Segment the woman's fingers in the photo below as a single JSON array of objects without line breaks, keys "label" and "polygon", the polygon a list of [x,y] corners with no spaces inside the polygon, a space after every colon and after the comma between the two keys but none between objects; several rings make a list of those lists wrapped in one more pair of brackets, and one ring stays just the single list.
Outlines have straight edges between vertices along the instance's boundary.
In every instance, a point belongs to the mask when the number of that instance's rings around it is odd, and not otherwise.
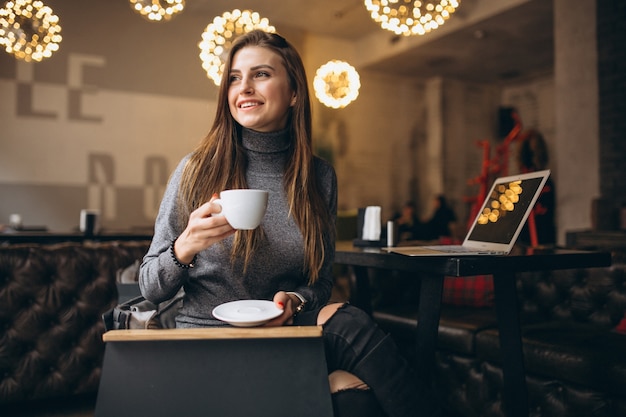
[{"label": "woman's fingers", "polygon": [[291,300],[289,296],[283,291],[278,291],[274,296],[273,300],[277,308],[283,310],[283,314],[276,318],[271,320],[265,324],[266,327],[281,326],[287,324],[292,324],[293,320],[293,308]]},{"label": "woman's fingers", "polygon": [[199,252],[235,233],[235,229],[232,228],[224,216],[215,215],[221,212],[221,207],[213,202],[216,198],[215,194],[212,199],[199,207],[190,214],[189,220],[186,228],[177,240],[175,248],[177,257],[182,261],[193,256]]}]

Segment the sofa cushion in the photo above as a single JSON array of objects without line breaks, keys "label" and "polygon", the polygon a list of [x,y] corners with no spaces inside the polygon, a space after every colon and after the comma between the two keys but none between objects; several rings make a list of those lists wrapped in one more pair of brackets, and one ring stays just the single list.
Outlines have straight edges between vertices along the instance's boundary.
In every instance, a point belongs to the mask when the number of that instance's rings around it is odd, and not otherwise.
[{"label": "sofa cushion", "polygon": [[[495,311],[491,308],[478,308],[442,306],[438,337],[438,347],[444,349],[465,354],[475,354],[475,336],[477,332],[496,326]],[[382,328],[393,335],[396,340],[403,339],[403,342],[414,342],[418,314],[416,307],[406,305],[393,308],[378,309],[373,312],[374,319]]]},{"label": "sofa cushion", "polygon": [[[526,372],[563,380],[615,394],[623,394],[626,381],[626,335],[602,329],[591,325],[571,322],[553,321],[551,322],[522,326],[524,360]],[[501,363],[498,332],[494,329],[487,329],[476,334],[476,353],[478,358],[496,363]]]}]

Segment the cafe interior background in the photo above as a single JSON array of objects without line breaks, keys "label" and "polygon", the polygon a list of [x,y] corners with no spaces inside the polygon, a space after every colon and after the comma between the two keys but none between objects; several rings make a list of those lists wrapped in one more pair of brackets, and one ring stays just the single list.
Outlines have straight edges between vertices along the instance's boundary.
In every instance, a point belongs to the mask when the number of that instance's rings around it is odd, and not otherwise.
[{"label": "cafe interior background", "polygon": [[[282,1],[278,0],[187,0],[184,11],[167,21],[149,21],[131,8],[127,0],[44,0],[58,18],[62,37],[58,50],[40,62],[26,62],[0,51],[0,224],[8,222],[11,213],[20,213],[25,226],[42,225],[55,232],[77,229],[80,209],[99,209],[104,230],[150,229],[169,175],[182,156],[191,151],[211,127],[217,89],[201,64],[199,45],[203,32],[215,17],[235,9],[256,11],[300,50],[308,73],[314,111],[314,139],[317,152],[332,161],[338,173],[340,211],[379,204],[386,219],[408,199],[417,200],[422,214],[427,216],[432,196],[444,191],[461,219],[468,214],[468,201],[479,189],[468,181],[481,173],[484,156],[480,141],[490,143],[492,155],[505,138],[511,108],[520,116],[522,130],[537,129],[548,142],[549,164],[556,185],[558,241],[563,242],[565,231],[592,228],[600,212],[612,217],[626,199],[624,127],[625,80],[624,3],[617,0],[465,0],[442,26],[424,35],[402,36],[381,28],[370,16],[361,0]],[[359,74],[358,98],[342,108],[328,107],[315,98],[313,84],[317,69],[333,59],[348,62]],[[507,172],[519,172],[515,160],[516,143],[511,144]]]}]

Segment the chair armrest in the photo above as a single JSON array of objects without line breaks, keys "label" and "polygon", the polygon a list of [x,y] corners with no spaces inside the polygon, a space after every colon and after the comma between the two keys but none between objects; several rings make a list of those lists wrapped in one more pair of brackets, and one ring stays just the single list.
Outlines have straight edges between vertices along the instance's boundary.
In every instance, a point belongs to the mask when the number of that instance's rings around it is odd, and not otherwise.
[{"label": "chair armrest", "polygon": [[282,326],[280,327],[265,327],[243,328],[228,327],[206,328],[178,329],[142,329],[112,330],[103,334],[103,342],[119,342],[177,340],[218,339],[238,339],[281,338],[312,338],[321,337],[322,333],[322,326]]}]

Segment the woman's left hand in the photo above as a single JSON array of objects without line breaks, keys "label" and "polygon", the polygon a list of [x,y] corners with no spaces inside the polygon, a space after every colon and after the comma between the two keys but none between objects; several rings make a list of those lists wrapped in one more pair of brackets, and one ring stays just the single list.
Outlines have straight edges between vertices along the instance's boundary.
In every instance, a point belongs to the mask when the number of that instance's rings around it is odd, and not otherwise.
[{"label": "woman's left hand", "polygon": [[291,325],[293,322],[293,317],[296,308],[300,301],[297,297],[288,295],[285,291],[280,291],[275,294],[273,300],[278,309],[283,309],[283,314],[276,318],[271,320],[264,325],[269,327],[276,326]]}]

